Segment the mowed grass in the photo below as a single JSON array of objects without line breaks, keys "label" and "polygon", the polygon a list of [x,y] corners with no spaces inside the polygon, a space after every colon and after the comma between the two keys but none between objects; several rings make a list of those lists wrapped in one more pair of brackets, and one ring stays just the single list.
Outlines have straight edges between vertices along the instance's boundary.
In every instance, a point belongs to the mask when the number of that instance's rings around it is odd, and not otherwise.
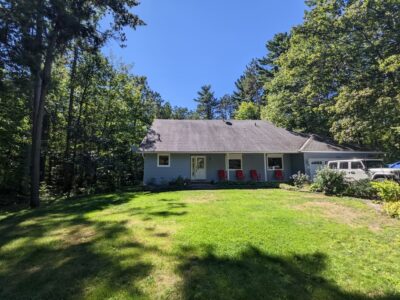
[{"label": "mowed grass", "polygon": [[275,189],[261,190],[222,190],[165,192],[155,193],[145,192],[114,194],[59,201],[45,205],[41,209],[0,213],[0,299],[369,299],[400,299],[400,222],[382,215],[367,202],[355,199],[328,197],[316,194],[293,192]]}]

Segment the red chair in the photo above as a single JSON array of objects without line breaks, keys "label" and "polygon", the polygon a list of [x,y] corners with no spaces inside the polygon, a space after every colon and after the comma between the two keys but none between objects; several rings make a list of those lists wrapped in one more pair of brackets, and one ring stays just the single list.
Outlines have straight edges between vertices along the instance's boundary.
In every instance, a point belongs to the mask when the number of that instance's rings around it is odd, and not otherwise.
[{"label": "red chair", "polygon": [[239,180],[244,180],[245,177],[243,171],[241,170],[237,170],[236,173],[236,178]]},{"label": "red chair", "polygon": [[250,176],[252,180],[256,181],[260,181],[261,179],[260,173],[259,175],[256,170],[250,170]]},{"label": "red chair", "polygon": [[227,180],[227,172],[224,170],[218,170],[218,177],[220,181],[224,181]]},{"label": "red chair", "polygon": [[284,176],[282,170],[275,170],[274,172],[274,176],[276,180],[282,180],[280,181],[284,180]]}]

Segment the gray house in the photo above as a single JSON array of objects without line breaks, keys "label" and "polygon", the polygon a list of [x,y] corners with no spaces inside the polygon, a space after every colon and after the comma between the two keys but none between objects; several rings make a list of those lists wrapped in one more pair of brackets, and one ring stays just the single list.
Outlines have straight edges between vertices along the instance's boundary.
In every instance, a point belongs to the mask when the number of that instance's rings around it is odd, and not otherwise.
[{"label": "gray house", "polygon": [[164,184],[180,176],[193,181],[241,180],[246,181],[250,180],[269,181],[288,180],[290,176],[300,171],[313,177],[317,169],[325,164],[328,160],[355,158],[373,158],[379,156],[378,152],[367,151],[333,144],[314,135],[306,135],[293,132],[275,126],[268,121],[240,120],[227,121],[221,120],[164,120],[156,119],[152,125],[148,133],[141,144],[139,150],[144,156],[144,183]]}]

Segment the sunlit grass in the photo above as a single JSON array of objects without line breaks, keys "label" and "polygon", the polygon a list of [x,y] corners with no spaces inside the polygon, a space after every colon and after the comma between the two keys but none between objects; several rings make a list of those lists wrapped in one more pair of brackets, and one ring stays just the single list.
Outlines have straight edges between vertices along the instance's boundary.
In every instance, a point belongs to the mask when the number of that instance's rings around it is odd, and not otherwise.
[{"label": "sunlit grass", "polygon": [[261,190],[224,190],[167,192],[153,193],[145,192],[114,194],[55,202],[34,211],[28,210],[0,213],[0,299],[141,299],[216,299],[274,299],[278,298],[301,299],[336,299],[395,298],[400,296],[400,222],[386,217],[361,200],[332,198],[314,194],[265,189]]}]

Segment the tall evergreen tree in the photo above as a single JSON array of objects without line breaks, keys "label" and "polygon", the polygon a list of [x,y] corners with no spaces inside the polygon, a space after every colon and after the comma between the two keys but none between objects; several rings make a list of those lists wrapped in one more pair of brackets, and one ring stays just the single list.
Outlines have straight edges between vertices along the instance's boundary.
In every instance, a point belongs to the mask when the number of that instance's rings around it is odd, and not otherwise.
[{"label": "tall evergreen tree", "polygon": [[193,100],[198,103],[197,108],[197,112],[201,120],[202,119],[206,119],[210,120],[214,118],[215,114],[215,111],[218,103],[213,91],[212,90],[211,85],[204,85],[198,93],[198,97]]},{"label": "tall evergreen tree", "polygon": [[264,83],[261,79],[259,71],[260,67],[257,60],[253,59],[249,65],[247,65],[243,75],[235,82],[236,89],[233,94],[232,99],[234,102],[237,109],[241,102],[251,102],[255,104],[257,108],[259,115],[262,106],[264,103]]},{"label": "tall evergreen tree", "polygon": [[218,105],[217,103],[216,112],[217,118],[224,119],[226,120],[232,118],[234,113],[235,108],[235,104],[233,100],[231,95],[227,94],[218,99]]}]

